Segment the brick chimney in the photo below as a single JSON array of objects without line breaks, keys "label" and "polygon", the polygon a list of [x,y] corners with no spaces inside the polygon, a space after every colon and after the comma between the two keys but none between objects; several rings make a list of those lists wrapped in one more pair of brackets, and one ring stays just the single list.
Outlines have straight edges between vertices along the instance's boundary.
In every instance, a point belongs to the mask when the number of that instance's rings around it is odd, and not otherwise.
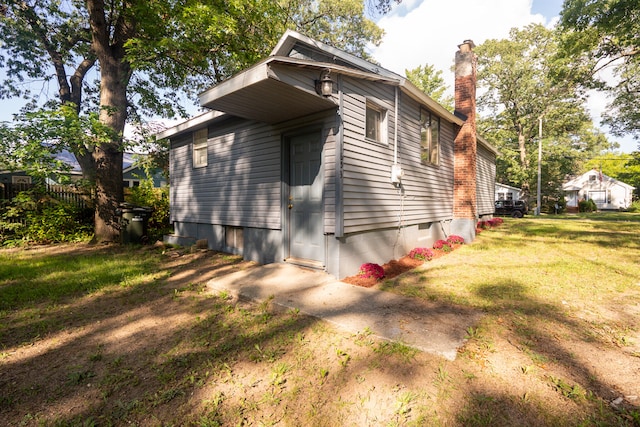
[{"label": "brick chimney", "polygon": [[477,151],[476,128],[476,56],[473,51],[474,43],[470,40],[465,40],[458,48],[455,57],[455,110],[453,114],[466,121],[459,130],[454,141],[454,189],[453,220],[451,224],[451,233],[462,236],[468,242],[474,240],[477,220],[476,177],[476,161]]}]

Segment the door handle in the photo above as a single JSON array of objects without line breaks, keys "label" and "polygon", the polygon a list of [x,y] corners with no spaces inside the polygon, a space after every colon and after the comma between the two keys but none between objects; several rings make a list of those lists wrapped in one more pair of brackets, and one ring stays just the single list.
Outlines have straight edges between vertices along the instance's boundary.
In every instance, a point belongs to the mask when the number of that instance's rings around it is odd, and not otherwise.
[{"label": "door handle", "polygon": [[289,203],[291,204],[288,204],[288,209],[292,209],[293,208],[293,204]]}]

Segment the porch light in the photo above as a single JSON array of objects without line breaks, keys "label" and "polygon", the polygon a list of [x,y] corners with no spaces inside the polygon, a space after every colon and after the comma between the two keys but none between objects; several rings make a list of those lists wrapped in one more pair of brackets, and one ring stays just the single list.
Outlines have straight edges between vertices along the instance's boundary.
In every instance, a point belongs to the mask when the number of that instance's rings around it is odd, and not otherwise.
[{"label": "porch light", "polygon": [[327,97],[332,95],[333,89],[333,82],[330,75],[330,69],[326,69],[321,72],[319,80],[315,80],[315,89],[317,94]]}]

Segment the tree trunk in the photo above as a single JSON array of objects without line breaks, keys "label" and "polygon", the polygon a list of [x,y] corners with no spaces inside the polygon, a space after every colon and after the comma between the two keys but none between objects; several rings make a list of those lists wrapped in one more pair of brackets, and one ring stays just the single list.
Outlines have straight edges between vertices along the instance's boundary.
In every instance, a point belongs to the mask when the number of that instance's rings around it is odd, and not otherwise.
[{"label": "tree trunk", "polygon": [[100,101],[101,109],[99,117],[101,123],[107,127],[112,133],[110,142],[98,145],[93,152],[93,157],[95,168],[96,201],[95,224],[95,233],[94,242],[114,242],[120,240],[120,218],[116,213],[118,206],[124,199],[122,180],[122,174],[123,148],[122,139],[127,113],[127,86],[130,75],[130,68],[127,62],[117,57],[101,58],[101,80]]},{"label": "tree trunk", "polygon": [[96,54],[100,65],[100,107],[99,120],[111,133],[109,142],[104,142],[95,147],[94,151],[96,196],[95,229],[94,242],[115,242],[120,240],[120,218],[116,213],[119,203],[124,200],[122,181],[122,136],[127,116],[127,88],[131,75],[131,66],[125,58],[124,45],[134,30],[135,25],[123,17],[124,9],[120,11],[121,15],[107,18],[104,0],[86,0],[92,36],[92,48]]},{"label": "tree trunk", "polygon": [[521,166],[524,171],[527,171],[529,168],[529,161],[527,157],[526,149],[526,145],[525,144],[526,140],[525,135],[521,132],[523,131],[519,130],[518,135],[518,144],[520,156],[520,160]]}]

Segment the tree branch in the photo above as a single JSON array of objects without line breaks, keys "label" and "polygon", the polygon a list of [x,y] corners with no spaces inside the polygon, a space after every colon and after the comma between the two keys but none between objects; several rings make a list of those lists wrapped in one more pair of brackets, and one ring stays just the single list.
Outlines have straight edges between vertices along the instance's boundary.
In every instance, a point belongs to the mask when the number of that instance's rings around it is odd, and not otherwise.
[{"label": "tree branch", "polygon": [[22,11],[22,14],[28,24],[33,30],[38,40],[40,41],[52,60],[59,86],[59,94],[62,102],[70,101],[71,93],[71,89],[67,80],[67,76],[62,55],[55,48],[48,35],[52,33],[50,29],[43,27],[40,23],[46,21],[38,16],[33,7],[23,2],[19,6]]}]

